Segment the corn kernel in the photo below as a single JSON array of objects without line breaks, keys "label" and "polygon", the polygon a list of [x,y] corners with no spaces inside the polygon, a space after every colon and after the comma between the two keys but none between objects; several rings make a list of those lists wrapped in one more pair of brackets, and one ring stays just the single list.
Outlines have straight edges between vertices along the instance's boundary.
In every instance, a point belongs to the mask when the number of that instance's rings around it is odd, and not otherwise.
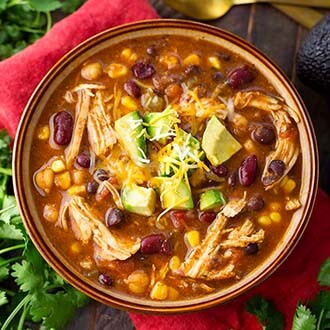
[{"label": "corn kernel", "polygon": [[272,221],[276,222],[280,222],[281,220],[281,214],[278,212],[271,212],[269,216],[270,217]]},{"label": "corn kernel", "polygon": [[171,287],[168,287],[168,294],[167,298],[170,300],[177,300],[179,295],[179,292],[175,289]]},{"label": "corn kernel", "polygon": [[67,172],[64,172],[55,176],[55,181],[54,179],[55,184],[59,189],[63,190],[67,190],[71,185],[71,179],[69,171],[65,171]]},{"label": "corn kernel", "polygon": [[284,184],[283,189],[286,194],[290,194],[295,188],[296,186],[296,182],[294,180],[290,179]]},{"label": "corn kernel", "polygon": [[272,221],[269,216],[265,215],[262,216],[258,218],[258,223],[263,226],[267,226],[271,224],[272,222]]},{"label": "corn kernel", "polygon": [[255,147],[253,141],[250,139],[248,139],[244,144],[244,148],[249,152],[253,152],[255,151]]},{"label": "corn kernel", "polygon": [[50,168],[46,168],[43,170],[38,172],[35,177],[35,181],[38,187],[43,190],[48,194],[53,185],[54,181],[54,173]]},{"label": "corn kernel", "polygon": [[163,55],[165,56],[161,56],[159,62],[166,65],[168,69],[172,69],[173,68],[179,64],[178,58],[176,56],[172,55]]},{"label": "corn kernel", "polygon": [[186,239],[191,247],[196,247],[200,242],[200,234],[197,230],[194,230],[187,232],[185,236],[186,236]]},{"label": "corn kernel", "polygon": [[130,96],[128,95],[126,95],[121,98],[121,104],[130,110],[136,110],[138,106],[134,99]]},{"label": "corn kernel", "polygon": [[159,281],[157,281],[151,291],[150,294],[151,299],[160,300],[164,300],[167,298],[168,294],[168,286],[163,283]]},{"label": "corn kernel", "polygon": [[220,68],[221,70],[221,64],[219,58],[215,56],[210,56],[212,57],[208,57],[208,63],[214,68],[219,70]]},{"label": "corn kernel", "polygon": [[132,51],[132,49],[128,48],[126,48],[122,50],[121,54],[121,58],[132,62],[137,60],[137,54]]},{"label": "corn kernel", "polygon": [[282,208],[281,204],[278,202],[271,202],[269,205],[269,209],[272,211],[280,211]]},{"label": "corn kernel", "polygon": [[140,294],[144,293],[147,288],[149,284],[149,277],[144,270],[136,270],[131,273],[128,277],[127,281],[129,290],[134,293],[136,294]]},{"label": "corn kernel", "polygon": [[178,256],[174,256],[170,259],[169,264],[169,268],[172,270],[177,270],[180,266],[181,263],[179,258]]},{"label": "corn kernel", "polygon": [[46,140],[49,139],[50,135],[50,129],[48,125],[45,125],[43,126],[38,129],[38,134],[37,132],[38,139],[42,140]]},{"label": "corn kernel", "polygon": [[85,171],[81,170],[73,170],[72,173],[72,180],[75,185],[82,185],[84,183],[85,179]]},{"label": "corn kernel", "polygon": [[53,161],[51,165],[51,169],[54,173],[58,173],[64,171],[66,168],[66,166],[63,160],[61,159],[57,159]]},{"label": "corn kernel", "polygon": [[200,65],[200,57],[196,54],[192,54],[188,55],[183,61],[183,63],[185,66],[192,65]]},{"label": "corn kernel", "polygon": [[128,69],[125,65],[117,63],[113,63],[109,65],[106,70],[110,78],[118,78],[123,76],[127,74],[128,73]]},{"label": "corn kernel", "polygon": [[43,212],[43,216],[47,221],[52,222],[56,222],[58,218],[59,214],[58,210],[55,204],[46,204],[44,207]]},{"label": "corn kernel", "polygon": [[286,176],[281,180],[280,185],[280,187],[284,187],[288,180],[289,180],[288,176]]},{"label": "corn kernel", "polygon": [[100,77],[103,71],[102,66],[99,62],[92,62],[94,63],[89,63],[84,66],[81,70],[81,75],[84,79],[89,80],[89,81],[94,80]]},{"label": "corn kernel", "polygon": [[70,248],[73,253],[77,254],[81,252],[81,246],[79,242],[74,242],[73,245],[72,243]]},{"label": "corn kernel", "polygon": [[71,186],[71,187],[67,189],[67,193],[72,196],[79,195],[84,195],[86,192],[86,187],[83,185],[75,185]]}]

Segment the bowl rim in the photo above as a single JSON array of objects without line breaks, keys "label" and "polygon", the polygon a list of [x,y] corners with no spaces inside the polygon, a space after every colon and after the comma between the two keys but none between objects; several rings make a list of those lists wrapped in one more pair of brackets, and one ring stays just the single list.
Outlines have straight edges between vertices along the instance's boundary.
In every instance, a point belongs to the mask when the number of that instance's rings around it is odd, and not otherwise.
[{"label": "bowl rim", "polygon": [[[210,308],[233,299],[249,290],[266,279],[277,270],[287,258],[298,243],[309,221],[315,201],[318,184],[319,160],[316,137],[309,114],[297,90],[278,65],[260,50],[240,37],[228,31],[203,23],[179,19],[149,19],[125,24],[105,30],[87,39],[75,47],[58,60],[39,83],[30,98],[23,112],[18,127],[13,150],[13,181],[15,194],[24,225],[32,241],[40,253],[51,267],[73,286],[99,302],[129,311],[158,314],[172,314],[195,311]],[[70,62],[77,58],[89,48],[93,47],[109,38],[139,30],[146,30],[158,28],[170,28],[189,29],[222,38],[246,50],[270,68],[283,85],[297,105],[304,116],[307,124],[306,129],[310,136],[310,147],[314,155],[311,159],[314,175],[309,178],[312,190],[307,198],[307,205],[304,210],[302,218],[290,242],[282,249],[273,264],[262,273],[254,277],[243,286],[225,296],[221,296],[215,299],[205,301],[201,303],[170,307],[154,306],[147,299],[145,304],[128,302],[125,298],[121,299],[105,294],[102,290],[97,291],[81,279],[78,275],[73,273],[59,261],[46,244],[40,237],[39,233],[31,218],[24,194],[21,171],[24,140],[28,127],[29,120],[43,93],[50,86],[52,81],[62,69],[68,66]]]}]

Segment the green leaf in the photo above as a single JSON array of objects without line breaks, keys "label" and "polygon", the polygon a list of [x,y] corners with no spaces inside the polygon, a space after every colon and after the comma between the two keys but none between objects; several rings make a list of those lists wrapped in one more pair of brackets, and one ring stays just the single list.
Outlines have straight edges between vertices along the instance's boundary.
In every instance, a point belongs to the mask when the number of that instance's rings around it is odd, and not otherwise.
[{"label": "green leaf", "polygon": [[275,307],[272,302],[269,301],[258,295],[253,297],[246,303],[245,308],[249,313],[256,315],[261,326],[266,330],[280,330],[284,329],[284,320],[283,316]]},{"label": "green leaf", "polygon": [[8,303],[8,300],[6,296],[6,292],[3,292],[5,291],[0,290],[0,306],[4,305]]},{"label": "green leaf", "polygon": [[64,0],[62,3],[62,10],[65,14],[69,14],[74,12],[75,10],[81,6],[84,1],[85,0]]},{"label": "green leaf", "polygon": [[48,1],[42,0],[28,0],[31,7],[38,11],[43,12],[47,12],[55,10],[61,8],[62,6],[61,2],[60,2],[56,0],[46,0]]},{"label": "green leaf", "polygon": [[292,328],[292,330],[315,330],[316,328],[316,318],[309,309],[305,306],[300,304],[297,308],[296,311],[293,321]]},{"label": "green leaf", "polygon": [[0,266],[0,282],[6,279],[7,279],[7,278],[9,274],[9,268],[6,266]]},{"label": "green leaf", "polygon": [[44,286],[44,281],[43,270],[39,269],[39,270],[35,268],[32,264],[24,260],[23,259],[22,263],[15,263],[12,267],[13,271],[11,275],[15,277],[15,281],[20,287],[23,292],[29,292],[27,291],[33,292],[38,290],[42,290]]},{"label": "green leaf", "polygon": [[0,0],[0,13],[4,10],[6,9],[8,0]]},{"label": "green leaf", "polygon": [[321,266],[318,276],[317,280],[321,286],[330,286],[330,258],[327,258],[323,263]]},{"label": "green leaf", "polygon": [[0,239],[6,239],[19,240],[23,240],[24,238],[23,234],[21,230],[16,228],[15,226],[7,223],[2,222],[1,224],[0,222]]},{"label": "green leaf", "polygon": [[10,195],[5,195],[3,201],[2,209],[0,212],[0,221],[3,221],[7,223],[10,223],[11,218],[17,216],[21,215],[20,214],[18,210],[15,197]]},{"label": "green leaf", "polygon": [[310,308],[313,314],[317,317],[319,326],[317,329],[319,330],[324,329],[329,329],[330,327],[330,292],[328,291],[320,291],[318,295],[310,302]]}]

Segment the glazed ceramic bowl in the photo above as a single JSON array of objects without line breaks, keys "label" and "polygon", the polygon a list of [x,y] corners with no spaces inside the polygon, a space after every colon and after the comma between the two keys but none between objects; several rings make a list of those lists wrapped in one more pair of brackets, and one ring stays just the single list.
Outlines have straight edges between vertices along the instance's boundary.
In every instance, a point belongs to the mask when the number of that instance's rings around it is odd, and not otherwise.
[{"label": "glazed ceramic bowl", "polygon": [[[49,72],[39,85],[32,96],[25,110],[20,123],[14,151],[14,178],[15,190],[24,223],[32,240],[46,261],[65,279],[75,287],[96,300],[123,309],[140,312],[151,313],[175,313],[199,310],[217,305],[228,301],[240,295],[266,278],[282,264],[296,245],[301,237],[310,217],[316,193],[318,178],[318,160],[316,142],[311,122],[301,99],[288,79],[274,63],[258,50],[240,38],[225,31],[206,25],[187,21],[173,20],[151,20],[126,25],[106,31],[91,38],[78,46],[61,59]],[[296,211],[284,237],[278,244],[273,254],[241,281],[219,292],[212,293],[196,299],[175,301],[153,301],[142,298],[138,298],[112,290],[108,290],[79,273],[70,263],[54,246],[46,234],[36,207],[32,192],[33,187],[29,165],[30,152],[33,144],[33,134],[39,119],[51,95],[61,83],[72,71],[83,63],[91,56],[107,47],[123,41],[144,36],[156,36],[165,34],[188,36],[205,39],[239,55],[252,64],[270,81],[289,106],[297,110],[300,116],[301,120],[298,126],[302,148],[302,178],[300,196],[302,207]]]}]

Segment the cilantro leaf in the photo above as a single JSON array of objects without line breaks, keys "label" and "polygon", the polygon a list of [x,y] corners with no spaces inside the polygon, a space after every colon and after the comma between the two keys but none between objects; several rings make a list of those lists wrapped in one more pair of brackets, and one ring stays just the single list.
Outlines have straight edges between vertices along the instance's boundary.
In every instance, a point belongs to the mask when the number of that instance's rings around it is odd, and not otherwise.
[{"label": "cilantro leaf", "polygon": [[0,306],[4,305],[8,303],[8,300],[6,296],[6,292],[1,290],[0,291]]},{"label": "cilantro leaf", "polygon": [[316,328],[316,320],[317,322],[315,315],[313,315],[310,309],[305,306],[301,304],[297,307],[296,312],[293,320],[292,329],[293,330],[315,330]]},{"label": "cilantro leaf", "polygon": [[0,239],[22,240],[24,239],[24,237],[21,230],[16,228],[15,226],[7,223],[1,223],[0,221]]},{"label": "cilantro leaf", "polygon": [[69,14],[74,12],[77,8],[81,6],[84,1],[85,0],[64,0],[62,3],[62,10],[65,14]]},{"label": "cilantro leaf", "polygon": [[40,0],[28,0],[28,1],[32,8],[33,8],[38,11],[43,12],[47,12],[55,10],[61,8],[62,5],[61,2],[60,2],[56,0],[46,0],[48,1]]},{"label": "cilantro leaf", "polygon": [[1,265],[1,264],[4,260],[5,259],[0,258],[0,282],[4,280],[8,277],[9,273],[9,269],[8,266],[4,265]]},{"label": "cilantro leaf", "polygon": [[330,286],[330,258],[327,258],[323,263],[321,266],[318,276],[317,280],[321,286]]},{"label": "cilantro leaf", "polygon": [[279,330],[284,329],[284,320],[283,316],[275,307],[273,303],[267,300],[262,297],[257,295],[253,297],[246,303],[245,308],[248,312],[257,316],[259,322],[264,330]]},{"label": "cilantro leaf", "polygon": [[5,223],[10,223],[10,221],[12,218],[20,215],[18,210],[15,197],[10,195],[5,195],[3,199],[2,209],[0,212],[0,221],[7,222]]},{"label": "cilantro leaf", "polygon": [[22,263],[15,263],[12,267],[13,271],[11,275],[15,278],[15,282],[19,285],[21,290],[24,292],[32,291],[32,292],[42,288],[44,281],[43,271],[37,269],[30,263],[23,259]]},{"label": "cilantro leaf", "polygon": [[318,295],[310,302],[310,308],[313,314],[317,317],[318,321],[318,330],[325,329],[330,329],[330,292],[328,291],[320,291]]}]

